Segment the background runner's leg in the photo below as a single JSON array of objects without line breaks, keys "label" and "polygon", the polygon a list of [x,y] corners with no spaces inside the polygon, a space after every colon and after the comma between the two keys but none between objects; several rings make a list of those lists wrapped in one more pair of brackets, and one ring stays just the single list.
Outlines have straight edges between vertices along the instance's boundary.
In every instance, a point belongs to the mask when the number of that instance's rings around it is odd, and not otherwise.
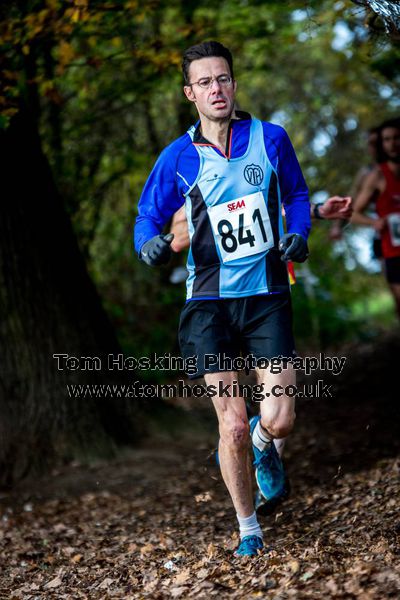
[{"label": "background runner's leg", "polygon": [[394,284],[389,284],[389,287],[392,293],[395,302],[395,306],[398,317],[400,318],[400,284],[396,284],[392,283]]}]

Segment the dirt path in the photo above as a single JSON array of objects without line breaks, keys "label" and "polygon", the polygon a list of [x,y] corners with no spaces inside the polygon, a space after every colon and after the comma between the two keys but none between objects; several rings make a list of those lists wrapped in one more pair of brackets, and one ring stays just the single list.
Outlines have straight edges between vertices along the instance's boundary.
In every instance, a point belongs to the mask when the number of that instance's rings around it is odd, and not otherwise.
[{"label": "dirt path", "polygon": [[211,454],[216,437],[214,419],[208,404],[199,402],[189,415],[200,424],[196,431],[189,428],[185,436],[154,440],[110,464],[99,464],[88,469],[75,465],[1,497],[0,549],[1,553],[0,598],[36,599],[181,598],[263,598],[276,600],[309,598],[378,599],[400,598],[399,495],[399,394],[396,390],[400,350],[400,338],[388,337],[379,346],[343,351],[352,358],[342,377],[335,382],[334,398],[299,401],[296,429],[287,448],[286,461],[292,484],[292,495],[275,516],[263,519],[265,538],[272,548],[254,560],[232,558],[232,550],[237,544],[235,517]]}]

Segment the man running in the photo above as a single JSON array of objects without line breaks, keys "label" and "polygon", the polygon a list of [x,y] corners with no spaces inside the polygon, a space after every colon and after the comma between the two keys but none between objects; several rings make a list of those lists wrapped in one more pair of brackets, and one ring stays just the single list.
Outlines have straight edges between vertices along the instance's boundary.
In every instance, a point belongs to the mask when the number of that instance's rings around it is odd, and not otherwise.
[{"label": "man running", "polygon": [[[344,197],[338,196],[333,196],[321,203],[310,205],[311,213],[311,218],[325,220],[337,220],[338,224],[350,220],[352,213],[352,198],[349,196]],[[170,231],[174,236],[171,247],[174,252],[178,253],[190,246],[190,241],[188,224],[184,205],[174,214],[170,228]],[[281,502],[288,498],[290,491],[290,484],[287,477],[285,487],[278,496],[265,498],[261,492],[257,490],[255,498],[255,506],[257,514],[266,516],[271,514],[280,506]],[[185,267],[181,266],[175,268],[170,278],[171,283],[181,283],[187,279],[188,272]],[[274,444],[280,458],[282,458],[285,446],[286,438],[274,438]],[[217,463],[219,464],[218,451],[216,454]]]},{"label": "man running", "polygon": [[[378,154],[383,156],[384,162],[376,166],[366,178],[361,190],[355,200],[352,222],[359,224],[372,226],[381,236],[381,245],[385,275],[395,302],[397,315],[400,319],[400,119],[387,121],[380,126]],[[370,203],[376,202],[377,218],[369,217],[364,213]]]},{"label": "man running", "polygon": [[[229,399],[222,393],[213,398],[220,431],[219,456],[221,471],[237,514],[241,541],[236,554],[254,556],[263,547],[262,534],[254,509],[248,442],[250,433],[253,446],[257,483],[264,498],[278,497],[284,489],[285,474],[273,440],[284,437],[292,430],[295,417],[295,399],[289,392],[295,383],[295,371],[286,359],[295,355],[292,327],[292,317],[286,260],[302,262],[308,257],[307,237],[310,229],[310,208],[307,189],[294,151],[286,132],[280,127],[235,110],[236,82],[234,78],[232,57],[229,50],[217,42],[205,42],[187,49],[183,58],[184,92],[188,100],[195,104],[200,121],[162,152],[145,184],[139,204],[135,230],[135,247],[141,260],[152,266],[166,263],[170,257],[173,234],[162,235],[161,231],[170,218],[185,204],[189,228],[190,246],[188,257],[187,299],[180,318],[179,337],[183,358],[197,356],[197,373],[191,377],[204,376],[206,384],[233,388],[238,373],[229,369],[229,360],[241,355],[267,360],[279,357],[281,370],[257,367],[256,374],[266,397],[260,404],[260,415],[248,422],[244,398],[232,395]],[[287,234],[283,229],[281,202],[286,212]]]}]

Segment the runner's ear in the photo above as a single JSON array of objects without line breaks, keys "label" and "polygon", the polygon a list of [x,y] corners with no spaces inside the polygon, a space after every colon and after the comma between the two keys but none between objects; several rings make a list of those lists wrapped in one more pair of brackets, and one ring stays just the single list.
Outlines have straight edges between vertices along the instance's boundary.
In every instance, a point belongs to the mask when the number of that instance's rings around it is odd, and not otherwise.
[{"label": "runner's ear", "polygon": [[184,93],[188,100],[192,102],[196,102],[196,98],[192,88],[191,86],[184,86],[183,91],[184,89]]}]

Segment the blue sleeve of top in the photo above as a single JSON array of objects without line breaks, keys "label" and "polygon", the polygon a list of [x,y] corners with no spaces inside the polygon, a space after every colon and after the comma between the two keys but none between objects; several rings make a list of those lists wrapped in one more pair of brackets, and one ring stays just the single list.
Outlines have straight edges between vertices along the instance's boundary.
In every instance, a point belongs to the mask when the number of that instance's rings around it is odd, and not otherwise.
[{"label": "blue sleeve of top", "polygon": [[176,167],[175,162],[176,158],[171,145],[164,149],[155,164],[146,182],[141,195],[138,206],[138,215],[136,219],[134,230],[134,246],[136,251],[139,255],[143,244],[155,236],[161,233],[165,225],[176,211],[184,204],[184,197],[179,194],[176,179]]},{"label": "blue sleeve of top", "polygon": [[267,151],[270,154],[273,145],[275,147],[273,153],[275,156],[275,166],[277,171],[281,195],[281,200],[285,210],[287,229],[288,233],[299,233],[307,240],[311,228],[310,205],[309,200],[308,189],[306,184],[293,147],[289,138],[285,130],[280,126],[268,124],[270,126],[268,129],[264,128],[264,134]]}]

